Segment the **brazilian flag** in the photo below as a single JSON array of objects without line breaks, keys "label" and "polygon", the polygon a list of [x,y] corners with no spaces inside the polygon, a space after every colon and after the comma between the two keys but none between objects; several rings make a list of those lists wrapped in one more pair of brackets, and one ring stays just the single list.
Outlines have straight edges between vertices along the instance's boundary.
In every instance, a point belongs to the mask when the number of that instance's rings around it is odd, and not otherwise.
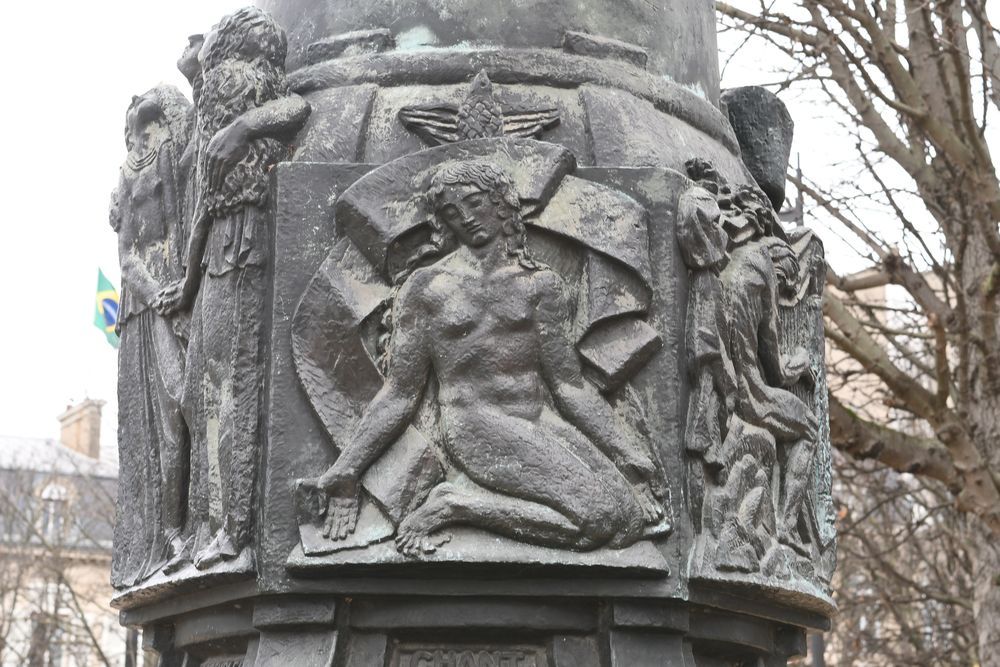
[{"label": "brazilian flag", "polygon": [[119,348],[119,337],[115,330],[118,321],[119,309],[119,296],[114,286],[99,268],[96,298],[96,310],[94,324],[103,331],[109,343],[115,348]]}]

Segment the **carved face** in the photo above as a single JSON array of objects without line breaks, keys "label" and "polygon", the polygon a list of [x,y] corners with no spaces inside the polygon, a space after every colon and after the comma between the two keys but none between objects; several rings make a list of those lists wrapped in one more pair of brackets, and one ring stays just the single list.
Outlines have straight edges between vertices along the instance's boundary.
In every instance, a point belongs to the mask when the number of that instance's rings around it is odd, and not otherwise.
[{"label": "carved face", "polygon": [[201,68],[199,60],[199,54],[205,41],[205,36],[200,34],[189,37],[189,43],[176,63],[179,70],[189,82],[193,82]]},{"label": "carved face", "polygon": [[155,100],[144,97],[136,97],[127,113],[126,119],[127,139],[126,143],[130,149],[135,148],[146,150],[154,141],[162,125],[162,111]]},{"label": "carved face", "polygon": [[799,274],[799,264],[794,252],[788,244],[778,239],[774,239],[768,246],[769,251],[778,280],[778,289],[784,297],[795,293]]},{"label": "carved face", "polygon": [[453,232],[455,236],[461,243],[473,247],[484,246],[502,234],[506,218],[502,206],[492,201],[490,194],[472,185],[465,184],[447,189],[442,195],[435,213],[438,220]]}]

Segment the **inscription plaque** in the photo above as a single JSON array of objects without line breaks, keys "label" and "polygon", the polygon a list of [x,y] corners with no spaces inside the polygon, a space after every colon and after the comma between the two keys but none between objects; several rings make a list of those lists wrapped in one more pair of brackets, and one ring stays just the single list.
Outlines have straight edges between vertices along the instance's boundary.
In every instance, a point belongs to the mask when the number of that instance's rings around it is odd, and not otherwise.
[{"label": "inscription plaque", "polygon": [[208,659],[208,660],[202,663],[202,667],[243,667],[244,661],[244,656],[222,656]]},{"label": "inscription plaque", "polygon": [[391,663],[391,667],[543,667],[548,664],[544,648],[537,646],[518,645],[514,646],[477,645],[473,644],[464,645],[420,643],[422,644],[402,644],[397,647]]}]

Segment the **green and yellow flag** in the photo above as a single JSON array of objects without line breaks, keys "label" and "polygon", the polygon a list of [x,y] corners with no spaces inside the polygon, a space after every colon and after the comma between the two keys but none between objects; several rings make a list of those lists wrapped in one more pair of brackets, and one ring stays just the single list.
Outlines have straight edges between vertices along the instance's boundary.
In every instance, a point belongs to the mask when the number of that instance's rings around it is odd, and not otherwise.
[{"label": "green and yellow flag", "polygon": [[99,268],[96,298],[96,310],[94,324],[105,333],[108,343],[115,348],[119,348],[119,337],[115,330],[118,321],[119,309],[119,296],[114,286]]}]

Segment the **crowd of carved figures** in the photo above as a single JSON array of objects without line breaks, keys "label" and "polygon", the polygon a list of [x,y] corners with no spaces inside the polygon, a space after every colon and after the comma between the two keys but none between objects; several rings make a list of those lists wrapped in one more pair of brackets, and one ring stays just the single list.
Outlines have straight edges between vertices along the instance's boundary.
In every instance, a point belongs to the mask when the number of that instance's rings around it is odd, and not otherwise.
[{"label": "crowd of carved figures", "polygon": [[678,208],[677,239],[690,276],[686,330],[687,364],[691,388],[684,441],[688,460],[688,490],[697,534],[695,563],[708,572],[758,573],[770,577],[829,575],[812,569],[815,561],[823,571],[831,566],[832,522],[828,480],[816,480],[816,457],[824,454],[825,391],[820,301],[826,271],[821,243],[804,227],[786,233],[777,221],[772,206],[756,186],[729,187],[709,163],[694,158],[685,165],[693,184],[681,197]]},{"label": "crowd of carved figures", "polygon": [[[571,176],[575,163],[567,149],[528,140],[560,122],[555,109],[502,109],[484,71],[474,78],[462,105],[428,104],[403,108],[398,120],[427,141],[441,164],[425,165],[424,192],[401,186],[399,197],[422,201],[420,224],[430,226],[429,241],[381,278],[376,385],[352,416],[323,402],[340,390],[334,369],[313,367],[333,325],[353,332],[369,314],[323,312],[341,266],[322,266],[302,299],[292,344],[302,386],[340,455],[324,475],[298,481],[299,503],[311,507],[327,552],[394,536],[397,550],[411,557],[432,553],[449,539],[445,527],[464,525],[536,545],[579,551],[623,547],[671,532],[671,511],[666,474],[626,380],[661,349],[661,336],[647,323],[649,258],[646,210],[621,192]],[[134,99],[126,112],[126,158],[111,209],[123,274],[119,387],[120,494],[113,579],[120,589],[184,569],[250,572],[262,427],[271,168],[289,156],[289,144],[310,115],[310,106],[285,83],[286,35],[265,12],[249,7],[223,18],[206,36],[192,36],[177,65],[192,86],[193,105],[173,86],[159,86]],[[803,228],[784,232],[769,200],[757,186],[731,186],[703,159],[686,163],[691,185],[679,198],[676,220],[677,241],[689,274],[684,348],[691,389],[682,443],[695,539],[692,573],[827,579],[833,566],[831,509],[828,454],[820,299],[825,265],[821,243]],[[591,294],[570,296],[576,287],[533,254],[526,229],[526,219],[557,234],[582,260]],[[397,178],[390,163],[384,177],[363,178],[343,196],[374,237]],[[616,214],[570,221],[545,219],[544,205],[559,197],[559,211],[575,198]],[[390,534],[354,538],[364,497],[371,498],[393,525]],[[541,198],[517,192],[513,167],[498,166],[495,156],[519,153],[539,171],[532,175]],[[409,452],[391,473],[392,488],[373,488],[369,471],[392,448]],[[627,352],[615,368],[587,354],[595,331]],[[438,457],[429,454],[421,423],[425,392],[433,395]],[[373,251],[362,242],[332,249],[331,258]],[[367,257],[376,272],[390,267],[388,256]],[[635,223],[596,232],[616,216]],[[576,313],[578,299],[594,312]],[[616,299],[594,297],[603,288]]]},{"label": "crowd of carved figures", "polygon": [[159,86],[134,99],[126,114],[127,157],[112,204],[112,225],[118,234],[123,280],[119,385],[121,482],[113,580],[116,586],[129,587],[160,571],[173,572],[190,565],[206,570],[231,560],[251,568],[252,505],[259,448],[259,419],[263,379],[261,371],[264,277],[268,260],[267,219],[270,168],[287,156],[288,142],[307,119],[309,106],[286,89],[284,66],[287,46],[284,31],[263,11],[247,7],[224,18],[205,36],[192,36],[177,65],[192,86],[193,105],[173,86]]}]

